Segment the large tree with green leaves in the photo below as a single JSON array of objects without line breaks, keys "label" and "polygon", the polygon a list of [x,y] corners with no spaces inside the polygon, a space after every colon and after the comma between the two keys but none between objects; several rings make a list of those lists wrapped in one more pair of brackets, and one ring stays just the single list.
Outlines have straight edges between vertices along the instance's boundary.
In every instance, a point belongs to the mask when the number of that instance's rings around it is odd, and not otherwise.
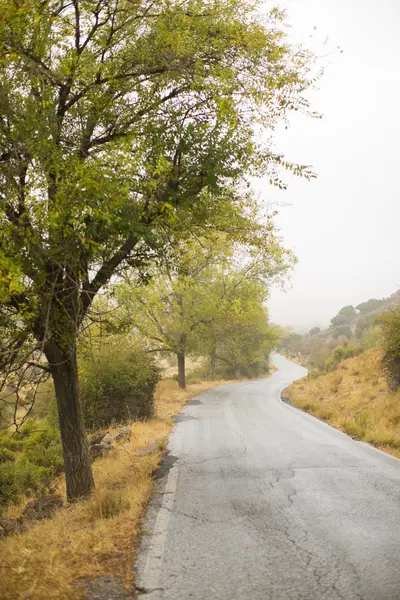
[{"label": "large tree with green leaves", "polygon": [[210,356],[212,376],[215,369],[215,360],[223,361],[235,375],[242,372],[245,366],[262,362],[275,341],[276,336],[269,324],[265,305],[268,295],[268,287],[271,282],[286,273],[292,262],[292,255],[281,247],[279,238],[268,228],[268,236],[265,226],[253,222],[253,239],[246,244],[243,236],[221,234],[173,243],[171,251],[165,253],[154,266],[151,281],[146,285],[136,285],[128,275],[117,288],[118,308],[113,315],[115,324],[140,333],[145,339],[151,352],[176,354],[178,366],[178,382],[181,388],[185,388],[185,359],[188,354]]},{"label": "large tree with green leaves", "polygon": [[150,352],[176,354],[178,367],[178,383],[183,390],[186,386],[185,361],[187,354],[193,347],[193,342],[200,330],[218,317],[220,299],[215,292],[214,282],[219,275],[220,269],[232,254],[231,248],[225,239],[219,239],[214,236],[209,240],[188,240],[178,243],[173,243],[169,251],[163,254],[150,272],[151,280],[147,285],[136,285],[128,275],[117,288],[119,310],[116,317],[119,324],[139,333],[145,338]]},{"label": "large tree with green leaves", "polygon": [[302,93],[309,84],[311,57],[303,49],[290,47],[281,26],[283,15],[275,9],[262,19],[253,4],[243,0],[190,0],[176,3],[164,0],[27,0],[23,2],[0,0],[0,225],[0,322],[2,333],[1,372],[18,371],[28,361],[33,369],[46,369],[54,379],[64,453],[68,499],[89,495],[94,485],[82,419],[76,361],[76,340],[82,323],[98,291],[126,264],[140,269],[160,242],[159,229],[172,223],[177,228],[211,224],[219,202],[229,210],[225,189],[232,188],[244,173],[266,174],[271,181],[279,183],[273,166],[280,165],[310,176],[307,169],[286,163],[282,157],[272,153],[267,140],[277,122],[293,109],[309,109]]},{"label": "large tree with green leaves", "polygon": [[218,364],[230,377],[251,376],[256,376],[268,370],[269,355],[277,345],[279,339],[275,328],[270,324],[266,304],[268,296],[268,283],[257,275],[257,261],[250,264],[221,272],[211,287],[213,296],[218,299],[216,317],[208,320],[204,327],[199,330],[195,340],[195,348],[200,355],[205,355],[209,357],[209,377],[213,381]]}]

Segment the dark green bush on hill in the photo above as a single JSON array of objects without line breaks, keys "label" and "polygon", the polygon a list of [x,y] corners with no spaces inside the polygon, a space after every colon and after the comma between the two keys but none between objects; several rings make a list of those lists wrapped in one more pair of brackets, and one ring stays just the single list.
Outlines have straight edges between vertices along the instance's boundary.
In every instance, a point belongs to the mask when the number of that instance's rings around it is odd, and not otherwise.
[{"label": "dark green bush on hill", "polygon": [[152,356],[141,349],[128,346],[126,340],[115,345],[111,344],[104,345],[101,349],[84,357],[80,362],[81,388],[81,396],[85,422],[87,429],[94,429],[106,427],[114,423],[151,418],[154,411],[154,392],[160,377],[160,369],[156,364]]},{"label": "dark green bush on hill", "polygon": [[350,344],[346,346],[339,346],[335,348],[332,354],[328,359],[325,364],[325,371],[331,371],[337,368],[340,363],[344,360],[360,354],[364,351],[364,347]]}]

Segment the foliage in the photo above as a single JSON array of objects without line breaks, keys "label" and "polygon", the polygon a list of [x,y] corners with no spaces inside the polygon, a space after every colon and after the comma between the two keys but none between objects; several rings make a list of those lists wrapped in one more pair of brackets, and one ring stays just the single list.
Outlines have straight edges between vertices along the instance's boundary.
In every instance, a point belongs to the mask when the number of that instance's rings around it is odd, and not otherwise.
[{"label": "foliage", "polygon": [[[220,292],[218,316],[210,321],[197,336],[197,350],[199,354],[206,353],[210,356],[210,375],[214,378],[214,367],[217,375],[232,379],[240,377],[256,377],[264,373],[268,372],[270,351],[277,346],[278,338],[276,330],[270,325],[267,311],[264,304],[269,292],[263,283],[242,277],[241,271],[224,276],[217,288]],[[212,361],[215,360],[215,368]]]},{"label": "foliage", "polygon": [[374,316],[371,314],[360,314],[360,315],[357,319],[356,325],[355,328],[355,337],[360,338],[366,330],[372,326],[374,321]]},{"label": "foliage", "polygon": [[46,473],[51,479],[62,473],[64,464],[60,434],[58,428],[52,426],[45,421],[41,422],[36,422],[35,425],[38,430],[31,433],[27,439],[23,443],[24,458],[30,463],[47,469]]},{"label": "foliage", "polygon": [[398,305],[378,317],[377,322],[381,325],[383,336],[383,343],[384,353],[382,361],[382,365],[385,372],[389,387],[393,390],[397,390],[400,385],[400,303]]},{"label": "foliage", "polygon": [[287,328],[282,331],[283,328],[281,328],[280,337],[281,341],[280,346],[281,351],[289,356],[293,356],[299,354],[302,343],[302,337],[300,334],[293,332],[291,328]]},{"label": "foliage", "polygon": [[336,339],[343,336],[344,337],[348,338],[348,339],[352,337],[352,328],[348,325],[338,325],[333,327],[332,332],[332,336],[335,340]]},{"label": "foliage", "polygon": [[309,335],[313,336],[318,334],[321,333],[321,328],[319,327],[314,327],[309,331]]},{"label": "foliage", "polygon": [[130,343],[128,338],[116,338],[85,354],[79,362],[81,379],[81,393],[85,424],[90,430],[105,427],[115,423],[152,418],[154,409],[154,392],[160,376],[160,369],[155,363],[152,356]]},{"label": "foliage", "polygon": [[344,307],[340,310],[336,316],[331,319],[331,323],[332,327],[337,328],[343,326],[349,326],[353,323],[357,316],[357,312],[352,305]]},{"label": "foliage", "polygon": [[368,301],[360,303],[360,304],[356,306],[356,309],[362,314],[369,314],[380,308],[385,305],[385,300],[383,299],[369,299]]},{"label": "foliage", "polygon": [[24,425],[18,434],[5,431],[1,432],[0,439],[0,508],[16,501],[19,495],[36,493],[50,484],[53,479],[63,471],[63,458],[61,441],[58,429],[53,427],[45,420],[32,420]]},{"label": "foliage", "polygon": [[[38,385],[51,371],[56,387],[69,499],[89,495],[93,482],[80,406],[76,359],[76,338],[96,294],[127,263],[145,276],[146,266],[163,244],[165,228],[184,233],[209,226],[230,229],[231,217],[243,209],[236,192],[244,176],[257,174],[284,188],[276,169],[283,167],[299,175],[314,176],[307,166],[292,164],[271,150],[270,135],[278,122],[294,109],[310,113],[303,92],[315,81],[311,71],[314,59],[303,47],[291,47],[284,32],[284,13],[274,8],[264,18],[256,5],[243,0],[192,1],[178,4],[162,0],[137,3],[126,0],[27,0],[22,3],[0,0],[0,109],[3,117],[0,132],[0,326],[2,333],[0,371],[15,384]],[[27,417],[34,395],[21,395]]]},{"label": "foliage", "polygon": [[21,494],[30,494],[38,491],[47,483],[48,477],[48,471],[42,467],[36,465],[25,459],[17,461],[7,461],[0,464],[0,511],[9,505],[17,501]]},{"label": "foliage", "polygon": [[[136,287],[128,280],[119,286],[117,294],[121,312],[128,326],[141,333],[147,342],[150,351],[174,353],[178,356],[178,374],[180,385],[184,388],[184,357],[188,354],[210,357],[214,373],[217,360],[225,365],[224,371],[219,367],[218,374],[231,377],[256,375],[268,366],[268,355],[276,339],[269,324],[267,314],[263,304],[267,298],[268,282],[286,268],[285,253],[276,246],[275,254],[263,251],[249,256],[241,262],[240,255],[236,255],[231,241],[224,236],[213,236],[196,241],[188,241],[175,250],[172,263],[167,256],[157,267],[157,276],[146,286]],[[275,241],[269,240],[270,249]]]},{"label": "foliage", "polygon": [[6,506],[15,502],[18,497],[19,492],[16,481],[16,469],[14,463],[9,461],[0,463],[0,511]]},{"label": "foliage", "polygon": [[12,462],[15,460],[15,456],[12,450],[9,449],[5,447],[1,447],[0,450],[0,463],[8,462]]},{"label": "foliage", "polygon": [[336,347],[332,354],[326,362],[325,365],[325,370],[330,371],[335,370],[343,360],[356,356],[362,353],[365,349],[361,346],[351,345],[347,345],[345,346],[340,346]]}]

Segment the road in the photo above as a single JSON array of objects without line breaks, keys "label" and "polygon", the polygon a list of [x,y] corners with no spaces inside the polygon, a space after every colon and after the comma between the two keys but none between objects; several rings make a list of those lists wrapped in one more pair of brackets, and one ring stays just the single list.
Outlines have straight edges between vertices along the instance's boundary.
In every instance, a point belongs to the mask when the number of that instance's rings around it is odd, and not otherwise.
[{"label": "road", "polygon": [[280,401],[281,390],[290,382],[304,376],[306,370],[277,355],[274,359],[279,370],[268,379],[235,384],[214,389],[189,402],[179,417],[170,442],[170,455],[161,470],[156,492],[149,508],[142,545],[137,565],[137,583],[142,592],[139,596],[159,600],[400,600],[400,461],[349,437],[305,413]]}]

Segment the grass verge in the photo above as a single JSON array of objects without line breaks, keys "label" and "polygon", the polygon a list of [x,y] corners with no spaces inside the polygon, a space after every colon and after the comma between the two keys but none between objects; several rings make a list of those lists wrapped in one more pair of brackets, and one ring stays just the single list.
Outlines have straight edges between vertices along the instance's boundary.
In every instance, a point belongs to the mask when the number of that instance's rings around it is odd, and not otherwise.
[{"label": "grass verge", "polygon": [[[106,575],[132,590],[134,577],[133,566],[143,512],[152,491],[153,484],[152,473],[158,465],[166,447],[166,441],[173,425],[172,417],[180,410],[186,401],[204,391],[230,382],[204,382],[189,384],[186,391],[179,390],[176,381],[164,380],[159,385],[156,392],[156,417],[146,422],[132,423],[132,440],[117,445],[108,456],[94,462],[93,467],[96,484],[96,490],[88,500],[71,505],[67,505],[56,513],[51,519],[35,523],[24,533],[0,540],[0,599],[5,600],[77,600],[85,595],[83,586],[78,585],[86,578]],[[58,492],[65,495],[64,483],[61,478],[58,483]]]},{"label": "grass verge", "polygon": [[294,405],[327,422],[354,438],[368,442],[382,450],[400,458],[400,393],[390,393],[381,369],[381,355],[379,350],[373,349],[353,358],[343,361],[335,371],[315,378],[306,378],[296,382],[285,390],[284,397]]}]

